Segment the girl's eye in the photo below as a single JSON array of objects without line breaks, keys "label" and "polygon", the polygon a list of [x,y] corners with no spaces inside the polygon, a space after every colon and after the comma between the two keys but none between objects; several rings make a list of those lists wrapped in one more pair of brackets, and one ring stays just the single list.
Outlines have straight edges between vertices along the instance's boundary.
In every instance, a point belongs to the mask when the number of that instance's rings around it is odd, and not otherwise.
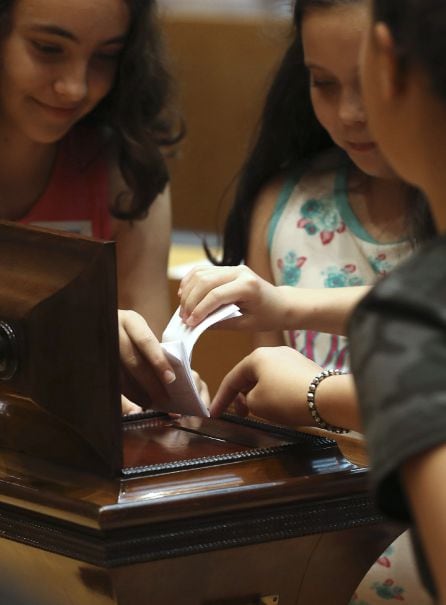
[{"label": "girl's eye", "polygon": [[57,45],[48,43],[36,41],[32,41],[32,47],[36,50],[41,54],[46,55],[56,55],[62,52],[61,47]]},{"label": "girl's eye", "polygon": [[323,88],[334,87],[336,84],[336,82],[329,80],[325,80],[311,79],[310,84],[312,87],[319,88]]}]

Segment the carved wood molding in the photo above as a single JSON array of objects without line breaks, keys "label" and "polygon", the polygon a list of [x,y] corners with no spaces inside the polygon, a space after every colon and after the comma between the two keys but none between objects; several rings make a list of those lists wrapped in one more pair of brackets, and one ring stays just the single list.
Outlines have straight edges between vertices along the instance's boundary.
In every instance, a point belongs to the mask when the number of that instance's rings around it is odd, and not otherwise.
[{"label": "carved wood molding", "polygon": [[370,498],[362,494],[354,495],[344,498],[263,508],[205,518],[189,519],[171,523],[148,524],[129,529],[101,532],[61,523],[29,513],[25,514],[5,505],[0,507],[0,535],[6,538],[100,566],[111,567],[140,562],[170,558],[217,550],[317,534],[382,523],[384,519],[376,510]]}]

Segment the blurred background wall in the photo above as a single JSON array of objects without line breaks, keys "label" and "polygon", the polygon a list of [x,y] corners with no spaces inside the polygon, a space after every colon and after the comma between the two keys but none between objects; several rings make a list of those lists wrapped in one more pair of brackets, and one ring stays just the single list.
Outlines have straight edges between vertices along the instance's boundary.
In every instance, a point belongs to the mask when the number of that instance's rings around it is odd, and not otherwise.
[{"label": "blurred background wall", "polygon": [[[214,232],[220,227],[233,190],[231,186],[246,155],[270,79],[288,41],[290,4],[283,0],[160,0],[164,29],[171,58],[171,67],[177,83],[180,104],[187,126],[187,137],[181,146],[178,159],[171,162],[174,228]],[[220,208],[222,198],[225,193],[226,207]]]}]

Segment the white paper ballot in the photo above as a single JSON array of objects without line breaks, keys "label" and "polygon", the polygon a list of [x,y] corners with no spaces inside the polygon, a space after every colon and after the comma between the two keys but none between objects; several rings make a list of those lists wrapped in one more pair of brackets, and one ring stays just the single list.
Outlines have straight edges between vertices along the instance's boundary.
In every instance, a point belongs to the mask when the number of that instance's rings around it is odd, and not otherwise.
[{"label": "white paper ballot", "polygon": [[233,304],[223,306],[209,315],[199,324],[193,328],[187,326],[179,316],[179,308],[176,310],[163,333],[161,344],[176,375],[176,381],[166,386],[169,397],[168,409],[163,405],[164,410],[183,414],[209,417],[209,411],[200,396],[194,382],[190,364],[193,347],[200,336],[207,328],[221,321],[242,315],[239,308]]}]

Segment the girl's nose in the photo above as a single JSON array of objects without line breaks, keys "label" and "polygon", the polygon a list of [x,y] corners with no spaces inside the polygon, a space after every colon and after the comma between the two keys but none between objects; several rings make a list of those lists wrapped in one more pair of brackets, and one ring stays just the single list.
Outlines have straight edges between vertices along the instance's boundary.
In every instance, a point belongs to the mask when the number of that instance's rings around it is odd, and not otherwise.
[{"label": "girl's nose", "polygon": [[360,92],[356,90],[347,90],[342,94],[339,107],[339,119],[346,125],[353,125],[359,123],[366,123],[366,116]]},{"label": "girl's nose", "polygon": [[84,99],[87,95],[88,89],[87,68],[81,64],[77,66],[71,66],[58,75],[53,85],[54,91],[58,95],[71,103],[78,103]]}]

